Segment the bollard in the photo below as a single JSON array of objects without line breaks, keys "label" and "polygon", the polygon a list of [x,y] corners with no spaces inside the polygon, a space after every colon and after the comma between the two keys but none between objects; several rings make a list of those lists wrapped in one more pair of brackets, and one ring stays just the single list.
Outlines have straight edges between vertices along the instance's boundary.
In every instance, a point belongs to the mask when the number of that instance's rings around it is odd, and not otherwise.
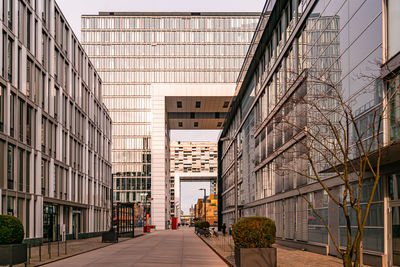
[{"label": "bollard", "polygon": [[59,244],[59,240],[57,241],[58,251],[58,258],[60,255],[60,249]]},{"label": "bollard", "polygon": [[39,247],[39,255],[40,263],[42,261],[41,252],[41,248],[42,244],[40,244]]},{"label": "bollard", "polygon": [[30,265],[31,253],[31,243],[29,243],[29,255],[28,262]]},{"label": "bollard", "polygon": [[48,245],[48,249],[49,259],[51,259],[51,243],[49,240]]},{"label": "bollard", "polygon": [[67,255],[67,239],[65,239],[65,255]]}]

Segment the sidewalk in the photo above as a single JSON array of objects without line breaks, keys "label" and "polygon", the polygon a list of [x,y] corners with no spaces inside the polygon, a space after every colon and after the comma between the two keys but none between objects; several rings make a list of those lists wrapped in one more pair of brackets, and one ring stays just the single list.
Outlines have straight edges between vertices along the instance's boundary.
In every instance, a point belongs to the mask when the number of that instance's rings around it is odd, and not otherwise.
[{"label": "sidewalk", "polygon": [[[28,266],[38,266],[55,261],[84,253],[109,246],[116,243],[102,243],[102,237],[101,237],[87,238],[89,239],[68,240],[67,243],[63,242],[59,242],[43,243],[43,246],[31,247],[30,252],[28,247]],[[120,237],[118,242],[124,242],[133,238],[126,237]],[[143,235],[143,233],[138,230],[137,234],[135,230],[136,237]],[[24,266],[24,263],[19,265],[14,265],[17,266]],[[30,254],[30,262],[29,259],[29,252]]]},{"label": "sidewalk", "polygon": [[[277,249],[278,261],[278,267],[288,267],[297,266],[318,267],[323,266],[330,267],[338,267],[343,266],[342,261],[338,258],[300,250],[298,250],[274,244]],[[217,237],[203,238],[201,239],[214,249],[217,253],[228,261],[232,265],[230,266],[235,266],[234,259],[234,243],[231,236],[227,235],[225,237],[221,234]]]},{"label": "sidewalk", "polygon": [[93,266],[100,267],[104,266],[133,267],[191,267],[195,266],[212,267],[226,267],[227,265],[202,241],[195,235],[193,229],[156,231],[148,235],[143,236],[110,246],[48,264],[47,267],[68,267]]}]

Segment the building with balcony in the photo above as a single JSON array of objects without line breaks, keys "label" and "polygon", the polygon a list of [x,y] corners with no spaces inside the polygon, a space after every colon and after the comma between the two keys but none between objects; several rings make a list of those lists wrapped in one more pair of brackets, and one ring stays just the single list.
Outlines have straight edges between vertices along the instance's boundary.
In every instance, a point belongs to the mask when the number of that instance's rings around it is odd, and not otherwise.
[{"label": "building with balcony", "polygon": [[[388,100],[388,95],[399,86],[400,39],[396,30],[400,22],[398,15],[400,8],[398,1],[389,0],[381,1],[292,1],[282,0],[278,1],[267,1],[237,84],[234,103],[225,121],[219,144],[218,187],[220,208],[219,221],[230,225],[242,217],[265,216],[275,220],[277,228],[277,242],[285,245],[331,255],[339,255],[322,221],[314,213],[304,198],[305,196],[326,221],[340,247],[345,247],[347,240],[346,220],[341,210],[316,181],[303,174],[319,172],[330,190],[339,196],[344,190],[343,181],[325,166],[330,157],[322,158],[312,171],[306,153],[310,145],[307,141],[316,129],[312,124],[318,117],[315,112],[306,112],[313,103],[303,104],[302,99],[311,99],[323,92],[325,100],[315,98],[327,111],[339,104],[332,98],[328,101],[333,89],[340,93],[354,116],[355,123],[362,133],[363,142],[369,143],[375,148],[378,139],[383,143],[386,155],[381,162],[382,175],[373,199],[363,238],[364,263],[375,266],[399,266],[399,237],[396,233],[399,225],[399,209],[397,187],[399,183],[400,162],[398,145],[399,137],[399,95]],[[383,126],[374,139],[368,127],[374,125],[374,113],[384,101],[389,101],[387,115],[383,121]],[[372,176],[370,172],[362,182],[363,194],[359,199],[364,208],[372,187]],[[348,140],[357,140],[354,128],[350,127]],[[331,138],[324,125],[318,135]],[[331,121],[338,123],[343,121],[332,115]],[[353,143],[351,148],[357,151],[357,144]],[[338,144],[331,141],[330,146],[334,147]],[[320,144],[333,140],[327,139]],[[315,154],[309,157],[315,159]]]},{"label": "building with balcony", "polygon": [[0,5],[1,23],[0,61],[2,66],[0,76],[0,214],[8,214],[18,217],[24,225],[26,240],[48,241],[57,240],[64,233],[70,238],[77,238],[86,233],[93,233],[107,230],[111,225],[111,120],[102,98],[102,82],[95,69],[62,13],[54,0],[33,1],[17,0],[2,0]]}]

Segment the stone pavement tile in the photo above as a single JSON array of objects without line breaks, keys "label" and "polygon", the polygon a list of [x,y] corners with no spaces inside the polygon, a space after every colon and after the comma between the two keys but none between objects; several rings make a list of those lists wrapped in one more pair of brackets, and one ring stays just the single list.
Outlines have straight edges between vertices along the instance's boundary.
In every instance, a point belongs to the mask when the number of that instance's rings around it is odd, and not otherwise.
[{"label": "stone pavement tile", "polygon": [[131,266],[134,267],[180,267],[183,265],[179,264],[163,264],[147,263],[138,263]]},{"label": "stone pavement tile", "polygon": [[93,251],[46,265],[52,267],[95,267],[99,266],[124,267],[177,267],[186,266],[194,267],[198,266],[221,267],[226,265],[216,254],[195,235],[193,229],[181,229],[183,230],[173,231],[169,230],[165,231],[157,231],[147,235]]}]

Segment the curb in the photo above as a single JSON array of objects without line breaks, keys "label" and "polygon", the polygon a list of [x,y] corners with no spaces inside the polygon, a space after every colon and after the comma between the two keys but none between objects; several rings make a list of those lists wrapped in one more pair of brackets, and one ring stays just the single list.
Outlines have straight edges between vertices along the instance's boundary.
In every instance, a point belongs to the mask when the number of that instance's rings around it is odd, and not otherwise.
[{"label": "curb", "polygon": [[220,257],[218,258],[220,258],[230,267],[235,267],[237,266],[233,265],[224,257],[215,249],[209,244],[201,237],[196,234],[196,236],[198,236],[212,251]]},{"label": "curb", "polygon": [[115,245],[119,243],[122,243],[136,238],[146,235],[142,233],[143,234],[139,234],[134,237],[133,238],[124,240],[117,243],[111,243],[101,247],[95,248],[88,250],[80,252],[60,258],[52,260],[34,265],[27,265],[30,266],[44,266],[48,264],[52,263],[66,259],[76,256],[80,255],[97,250],[108,247],[109,246]]}]

